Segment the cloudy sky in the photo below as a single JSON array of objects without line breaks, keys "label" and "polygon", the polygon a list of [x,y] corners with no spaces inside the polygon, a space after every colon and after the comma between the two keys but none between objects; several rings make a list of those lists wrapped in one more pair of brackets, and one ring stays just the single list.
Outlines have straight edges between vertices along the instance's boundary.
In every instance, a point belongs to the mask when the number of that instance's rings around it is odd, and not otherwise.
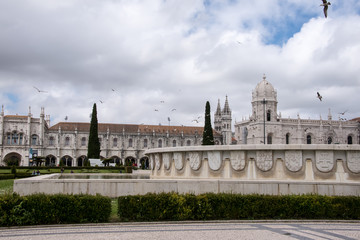
[{"label": "cloudy sky", "polygon": [[[348,119],[360,117],[359,97],[360,89],[360,0],[332,0],[328,12],[328,18],[324,18],[320,0],[108,0],[0,0],[0,104],[4,106],[6,115],[27,115],[30,106],[34,117],[39,117],[41,107],[45,107],[45,114],[51,115],[51,125],[64,121],[67,115],[70,122],[89,122],[93,104],[97,104],[99,122],[105,123],[152,124],[169,124],[168,117],[171,125],[203,126],[203,121],[197,124],[191,120],[204,115],[206,100],[211,103],[212,119],[219,98],[222,108],[227,94],[233,115],[233,123],[251,114],[251,93],[264,74],[278,92],[278,110],[283,117],[296,118],[299,112],[301,118],[326,119],[330,107],[334,119],[338,119],[338,113],[348,110],[343,117]],[[318,90],[323,96],[322,103],[315,97]],[[36,88],[47,92],[38,92]]]}]

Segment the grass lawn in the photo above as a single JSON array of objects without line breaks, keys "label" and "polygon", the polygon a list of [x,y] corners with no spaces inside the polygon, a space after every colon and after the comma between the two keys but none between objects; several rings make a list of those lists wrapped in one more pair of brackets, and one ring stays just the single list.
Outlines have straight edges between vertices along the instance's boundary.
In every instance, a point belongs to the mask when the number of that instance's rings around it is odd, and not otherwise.
[{"label": "grass lawn", "polygon": [[10,194],[13,190],[13,187],[14,179],[7,179],[5,180],[0,180],[0,195],[4,194],[9,192]]}]

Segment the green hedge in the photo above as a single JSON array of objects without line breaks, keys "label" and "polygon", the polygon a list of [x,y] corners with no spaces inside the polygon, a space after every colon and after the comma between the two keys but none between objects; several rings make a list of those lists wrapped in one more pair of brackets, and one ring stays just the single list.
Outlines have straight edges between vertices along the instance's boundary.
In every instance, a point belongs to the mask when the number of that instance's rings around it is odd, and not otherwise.
[{"label": "green hedge", "polygon": [[273,196],[269,195],[251,195],[229,194],[211,194],[213,193],[199,195],[187,194],[183,195],[175,193],[163,193],[159,194],[152,194],[132,196],[123,196],[118,198],[118,214],[121,221],[153,221],[176,220],[226,220],[249,219],[360,219],[360,197],[350,196],[338,196],[302,195]]},{"label": "green hedge", "polygon": [[15,178],[15,174],[0,174],[0,180],[10,179],[14,179]]},{"label": "green hedge", "polygon": [[18,173],[14,174],[0,174],[0,180],[8,179],[23,178],[31,177],[33,175],[30,173]]},{"label": "green hedge", "polygon": [[50,224],[73,223],[81,223],[88,222],[92,223],[103,222],[107,222],[110,216],[111,210],[111,199],[107,197],[86,195],[69,195],[59,194],[53,195],[37,194],[21,197],[16,194],[6,194],[0,196],[0,226],[30,225],[37,224]]}]

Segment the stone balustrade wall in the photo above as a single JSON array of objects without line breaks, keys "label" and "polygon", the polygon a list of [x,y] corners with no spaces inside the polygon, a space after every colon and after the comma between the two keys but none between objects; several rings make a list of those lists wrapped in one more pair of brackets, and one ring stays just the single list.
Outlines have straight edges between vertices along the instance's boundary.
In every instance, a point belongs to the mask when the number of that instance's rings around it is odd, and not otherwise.
[{"label": "stone balustrade wall", "polygon": [[218,179],[241,180],[311,181],[330,182],[351,182],[360,183],[360,145],[337,145],[339,144],[327,145],[322,144],[314,145],[245,145],[181,147],[150,149],[146,153],[150,158],[151,179]]}]

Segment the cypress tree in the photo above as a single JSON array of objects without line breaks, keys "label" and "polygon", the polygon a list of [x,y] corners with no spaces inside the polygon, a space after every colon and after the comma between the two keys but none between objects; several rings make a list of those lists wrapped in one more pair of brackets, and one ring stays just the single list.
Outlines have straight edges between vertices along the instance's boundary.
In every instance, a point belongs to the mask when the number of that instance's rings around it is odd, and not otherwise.
[{"label": "cypress tree", "polygon": [[88,142],[88,152],[87,156],[88,158],[92,158],[99,159],[100,157],[100,144],[98,136],[98,123],[97,116],[96,103],[94,103],[92,113],[91,121],[90,126],[90,130]]},{"label": "cypress tree", "polygon": [[205,115],[205,124],[203,134],[203,141],[202,145],[214,145],[213,130],[212,131],[211,121],[210,110],[210,106],[209,101],[206,102]]}]

